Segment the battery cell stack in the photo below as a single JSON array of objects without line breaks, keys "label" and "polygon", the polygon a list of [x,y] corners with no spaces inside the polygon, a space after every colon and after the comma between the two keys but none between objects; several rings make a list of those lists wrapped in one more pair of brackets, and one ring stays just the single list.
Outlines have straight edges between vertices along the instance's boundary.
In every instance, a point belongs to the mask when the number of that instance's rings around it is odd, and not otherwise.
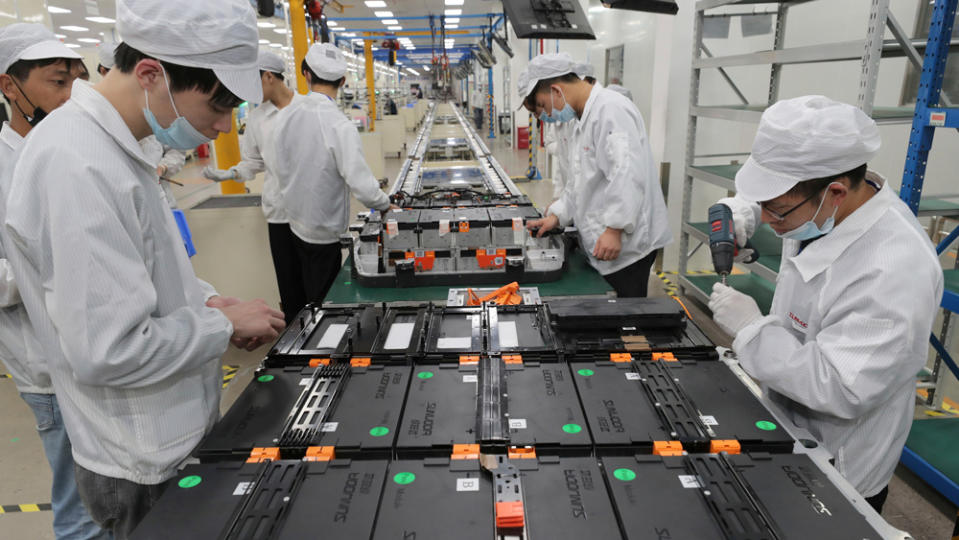
[{"label": "battery cell stack", "polygon": [[560,300],[540,305],[466,307],[366,305],[335,308],[308,306],[279,338],[245,390],[195,451],[193,463],[182,470],[135,533],[135,538],[534,539],[849,539],[881,538],[816,461],[794,449],[802,447],[732,371],[678,303],[670,299],[601,299]]}]

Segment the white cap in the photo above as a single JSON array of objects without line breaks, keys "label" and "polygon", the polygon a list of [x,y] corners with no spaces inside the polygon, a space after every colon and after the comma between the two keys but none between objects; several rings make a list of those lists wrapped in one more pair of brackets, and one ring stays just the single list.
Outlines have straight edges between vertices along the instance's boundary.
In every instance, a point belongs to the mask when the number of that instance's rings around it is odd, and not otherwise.
[{"label": "white cap", "polygon": [[344,76],[348,68],[345,58],[342,51],[331,43],[314,43],[309,49],[305,58],[306,62],[315,75],[327,81],[335,81]]},{"label": "white cap", "polygon": [[98,48],[98,59],[100,65],[108,69],[113,69],[115,65],[115,51],[118,44],[112,41],[103,41]]},{"label": "white cap", "polygon": [[575,65],[574,72],[581,78],[594,77],[594,69],[592,65],[587,63],[583,63]]},{"label": "white cap", "polygon": [[533,91],[540,80],[550,79],[571,73],[575,74],[580,78],[590,75],[592,67],[588,64],[574,62],[571,56],[566,52],[540,55],[533,58],[518,78],[518,87],[521,101],[525,100]]},{"label": "white cap", "polygon": [[622,95],[631,101],[633,98],[630,90],[620,85],[610,84],[606,88],[619,94]]},{"label": "white cap", "polygon": [[4,73],[16,62],[22,60],[36,60],[56,58],[81,59],[80,55],[68,48],[48,29],[40,24],[32,23],[14,23],[0,28],[0,73]]},{"label": "white cap", "polygon": [[812,95],[777,102],[763,113],[753,145],[751,155],[737,174],[735,181],[738,194],[750,201],[761,202],[771,200],[784,194],[800,182],[832,176],[846,172],[869,162],[878,154],[881,144],[880,134],[876,123],[859,108],[817,95]]},{"label": "white cap", "polygon": [[256,15],[248,0],[118,0],[117,5],[117,29],[123,42],[148,56],[181,66],[212,69],[220,82],[240,99],[256,103],[262,102],[262,87],[257,64],[259,38],[256,23]]},{"label": "white cap", "polygon": [[282,74],[285,72],[286,64],[284,60],[279,56],[271,52],[261,50],[258,59],[258,66],[259,70]]}]

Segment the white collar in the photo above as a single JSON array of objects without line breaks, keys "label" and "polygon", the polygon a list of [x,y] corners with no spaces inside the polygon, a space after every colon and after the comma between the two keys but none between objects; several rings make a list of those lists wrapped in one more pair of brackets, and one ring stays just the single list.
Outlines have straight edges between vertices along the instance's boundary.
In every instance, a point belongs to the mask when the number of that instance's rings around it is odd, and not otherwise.
[{"label": "white collar", "polygon": [[101,94],[89,84],[79,79],[74,82],[72,89],[71,101],[88,114],[106,133],[110,135],[125,152],[142,163],[146,167],[152,171],[155,167],[146,156],[138,142],[114,106]]},{"label": "white collar", "polygon": [[3,122],[2,127],[0,130],[0,141],[15,152],[18,151],[23,144],[25,139],[18,134],[10,125],[9,122]]}]

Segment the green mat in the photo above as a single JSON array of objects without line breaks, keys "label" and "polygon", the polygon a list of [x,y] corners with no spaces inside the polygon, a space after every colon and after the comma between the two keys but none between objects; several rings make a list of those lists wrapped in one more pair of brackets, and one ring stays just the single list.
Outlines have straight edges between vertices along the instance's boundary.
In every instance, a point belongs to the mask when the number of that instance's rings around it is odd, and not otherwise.
[{"label": "green mat", "polygon": [[[753,274],[739,274],[727,276],[727,284],[737,290],[746,294],[755,299],[763,314],[768,314],[771,306],[775,284]],[[720,281],[720,276],[713,274],[687,275],[686,278],[696,287],[702,291],[708,296],[712,291],[713,285]]]},{"label": "green mat", "polygon": [[959,418],[936,418],[934,419],[922,419],[914,421],[906,443],[906,446],[951,480],[959,483],[959,462],[956,451],[959,446]]},{"label": "green mat", "polygon": [[944,288],[949,291],[959,292],[959,269],[951,269],[943,271],[944,277]]},{"label": "green mat", "polygon": [[[341,268],[332,287],[326,297],[326,302],[336,304],[369,303],[401,301],[446,301],[450,288],[477,287],[490,287],[490,284],[480,285],[465,283],[458,285],[401,288],[389,287],[365,287],[352,282],[351,272],[352,268],[352,256]],[[577,250],[572,253],[567,262],[567,268],[560,280],[544,283],[522,283],[523,286],[538,286],[540,296],[602,295],[612,289],[599,273],[592,268],[581,251]]]}]

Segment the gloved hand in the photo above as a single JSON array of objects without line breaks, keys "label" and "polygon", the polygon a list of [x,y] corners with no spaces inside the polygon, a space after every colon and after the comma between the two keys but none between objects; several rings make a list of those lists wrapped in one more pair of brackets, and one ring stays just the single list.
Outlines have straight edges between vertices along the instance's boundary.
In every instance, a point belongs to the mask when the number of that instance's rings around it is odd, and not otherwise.
[{"label": "gloved hand", "polygon": [[751,323],[762,317],[760,310],[754,299],[722,283],[715,283],[708,304],[709,309],[713,312],[713,319],[722,329],[734,337],[738,332]]},{"label": "gloved hand", "polygon": [[204,177],[218,182],[234,179],[236,176],[235,167],[225,170],[218,169],[211,166],[208,166],[203,169],[202,174]]},{"label": "gloved hand", "polygon": [[236,181],[245,183],[253,180],[255,175],[251,174],[245,169],[235,166],[228,169],[234,174],[234,178]]}]

